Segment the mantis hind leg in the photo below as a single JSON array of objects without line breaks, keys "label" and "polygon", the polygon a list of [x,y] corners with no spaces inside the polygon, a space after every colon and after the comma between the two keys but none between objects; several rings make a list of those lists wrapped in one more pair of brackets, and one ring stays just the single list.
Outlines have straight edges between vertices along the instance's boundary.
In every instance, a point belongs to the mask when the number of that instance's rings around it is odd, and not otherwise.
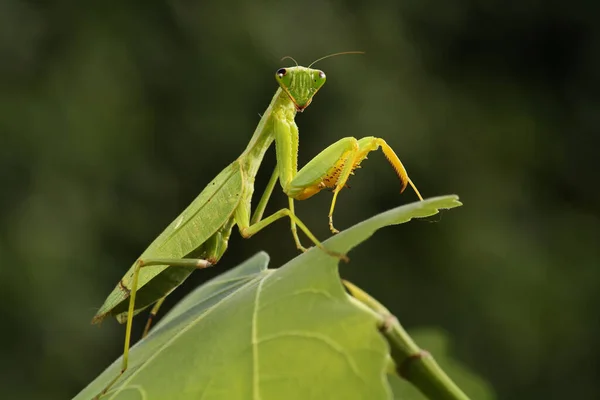
[{"label": "mantis hind leg", "polygon": [[308,198],[325,188],[333,188],[333,196],[328,217],[330,229],[334,233],[338,232],[333,225],[332,215],[334,211],[338,193],[346,186],[347,181],[355,169],[359,168],[362,161],[367,158],[367,154],[380,148],[394,169],[401,182],[400,193],[410,184],[420,200],[423,200],[418,190],[409,177],[403,165],[394,151],[383,139],[375,137],[366,137],[359,140],[352,137],[348,137],[339,140],[324,150],[303,167],[286,186],[284,190],[289,197],[300,200]]},{"label": "mantis hind leg", "polygon": [[[205,259],[139,259],[136,264],[131,281],[131,287],[127,288],[129,291],[129,305],[126,320],[126,332],[124,346],[123,358],[120,373],[113,379],[107,385],[94,399],[100,399],[119,379],[126,371],[128,367],[128,363],[133,317],[135,313],[135,300],[138,288],[138,281],[141,268],[150,266],[163,265],[178,267],[183,267],[197,269],[202,269],[214,265]],[[151,311],[156,312],[164,300],[166,296],[163,296]],[[151,321],[150,318],[147,325],[147,330]],[[144,331],[144,336],[148,332]]]}]

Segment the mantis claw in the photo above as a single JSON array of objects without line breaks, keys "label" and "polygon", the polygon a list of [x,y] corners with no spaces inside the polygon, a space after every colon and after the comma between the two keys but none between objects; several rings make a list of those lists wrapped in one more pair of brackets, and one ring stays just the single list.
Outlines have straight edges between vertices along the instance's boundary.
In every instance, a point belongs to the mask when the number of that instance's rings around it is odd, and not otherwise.
[{"label": "mantis claw", "polygon": [[[323,251],[327,254],[331,256],[339,259],[347,263],[351,260],[344,254],[329,250],[325,247],[321,245],[317,246],[317,247]],[[303,248],[305,247],[301,246],[297,248],[303,252],[305,252],[315,247],[315,246],[312,246],[308,248]]]},{"label": "mantis claw", "polygon": [[337,256],[338,258],[346,263],[349,263],[350,260],[345,254],[337,253]]},{"label": "mantis claw", "polygon": [[308,248],[303,247],[305,246],[300,245],[296,247],[298,248],[297,249],[301,251],[302,252],[306,252],[313,247],[314,246],[312,246]]}]

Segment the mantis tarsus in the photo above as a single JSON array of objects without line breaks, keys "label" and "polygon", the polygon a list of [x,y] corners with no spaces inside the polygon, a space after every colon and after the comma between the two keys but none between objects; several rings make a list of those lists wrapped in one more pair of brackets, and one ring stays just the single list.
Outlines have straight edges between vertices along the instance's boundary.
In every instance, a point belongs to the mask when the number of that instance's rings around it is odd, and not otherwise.
[{"label": "mantis tarsus", "polygon": [[[327,188],[334,190],[329,213],[329,227],[336,234],[332,218],[338,194],[345,186],[349,177],[370,152],[381,148],[401,180],[401,193],[409,183],[422,201],[421,196],[392,148],[382,138],[366,137],[359,140],[352,137],[343,138],[325,149],[298,171],[297,160],[299,141],[298,128],[294,120],[297,112],[303,112],[326,81],[325,72],[310,68],[314,63],[307,67],[297,66],[279,69],[275,75],[279,87],[259,123],[246,149],[236,160],[225,168],[199,195],[148,247],[115,287],[91,322],[98,323],[110,315],[115,316],[120,323],[127,322],[121,371],[97,397],[104,395],[127,369],[133,316],[156,302],[150,316],[155,315],[164,298],[184,281],[194,270],[211,266],[218,262],[226,250],[229,237],[235,224],[244,238],[249,238],[279,218],[290,218],[292,235],[298,250],[306,251],[298,238],[297,227],[318,247],[329,254],[344,259],[345,255],[334,253],[325,248],[294,213],[294,200],[304,200]],[[264,154],[275,141],[277,165],[256,208],[251,217],[251,201],[254,190],[254,182]],[[289,200],[289,206],[263,219],[264,210],[278,180]]]}]

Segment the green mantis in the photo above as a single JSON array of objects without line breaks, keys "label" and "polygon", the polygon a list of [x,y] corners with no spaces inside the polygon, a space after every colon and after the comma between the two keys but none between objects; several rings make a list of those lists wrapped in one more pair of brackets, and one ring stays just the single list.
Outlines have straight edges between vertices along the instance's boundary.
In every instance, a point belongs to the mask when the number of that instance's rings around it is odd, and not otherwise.
[{"label": "green mantis", "polygon": [[[277,220],[288,217],[290,221],[292,236],[298,249],[305,252],[297,233],[298,228],[318,247],[330,255],[345,259],[345,255],[335,253],[325,248],[294,213],[294,200],[304,200],[327,188],[334,192],[329,212],[329,228],[336,233],[332,217],[339,192],[344,188],[349,177],[370,152],[380,148],[396,172],[401,182],[401,193],[409,183],[422,201],[421,196],[392,148],[382,138],[366,137],[359,140],[352,137],[343,138],[328,147],[298,171],[297,161],[299,133],[294,120],[297,112],[303,112],[326,80],[324,71],[297,66],[279,69],[274,75],[279,87],[243,153],[212,180],[199,195],[150,245],[117,284],[91,322],[98,323],[112,314],[120,323],[127,322],[121,373],[97,396],[104,395],[127,369],[133,315],[156,303],[149,316],[155,315],[166,296],[183,282],[194,270],[209,267],[217,263],[226,251],[229,237],[235,225],[244,238],[249,238]],[[252,215],[251,204],[255,178],[266,151],[275,142],[277,164],[262,196]],[[287,197],[290,205],[263,219],[263,212],[278,180]],[[150,318],[144,336],[149,328]]]}]

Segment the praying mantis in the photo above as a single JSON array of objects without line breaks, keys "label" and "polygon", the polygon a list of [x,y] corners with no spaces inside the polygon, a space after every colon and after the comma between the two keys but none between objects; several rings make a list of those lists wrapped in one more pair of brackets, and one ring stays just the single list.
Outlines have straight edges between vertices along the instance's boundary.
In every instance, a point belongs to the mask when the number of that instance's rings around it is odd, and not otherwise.
[{"label": "praying mantis", "polygon": [[[337,234],[332,217],[339,192],[345,187],[348,179],[370,152],[380,148],[400,179],[402,193],[409,183],[421,201],[423,200],[395,152],[383,139],[371,136],[359,139],[348,137],[339,140],[325,149],[298,171],[299,132],[295,120],[296,112],[303,112],[311,103],[314,96],[327,80],[324,71],[310,68],[318,61],[335,55],[361,52],[335,53],[317,60],[307,67],[295,66],[276,70],[275,78],[279,86],[270,104],[262,116],[246,148],[240,156],[217,175],[198,196],[146,249],[117,284],[91,322],[99,323],[109,316],[115,316],[120,323],[127,322],[121,371],[96,398],[103,396],[127,369],[133,316],[154,304],[143,336],[147,334],[151,322],[165,298],[195,270],[215,265],[226,251],[232,230],[236,224],[242,237],[249,238],[277,220],[286,217],[290,219],[292,236],[298,249],[305,252],[297,233],[298,228],[320,249],[335,257],[346,259],[345,255],[326,249],[294,213],[294,201],[307,199],[325,189],[332,189],[333,195],[328,215],[330,231]],[[265,154],[274,141],[277,163],[263,194],[252,215],[251,202],[254,190],[254,181]],[[263,219],[263,213],[278,180],[290,205]]]}]

